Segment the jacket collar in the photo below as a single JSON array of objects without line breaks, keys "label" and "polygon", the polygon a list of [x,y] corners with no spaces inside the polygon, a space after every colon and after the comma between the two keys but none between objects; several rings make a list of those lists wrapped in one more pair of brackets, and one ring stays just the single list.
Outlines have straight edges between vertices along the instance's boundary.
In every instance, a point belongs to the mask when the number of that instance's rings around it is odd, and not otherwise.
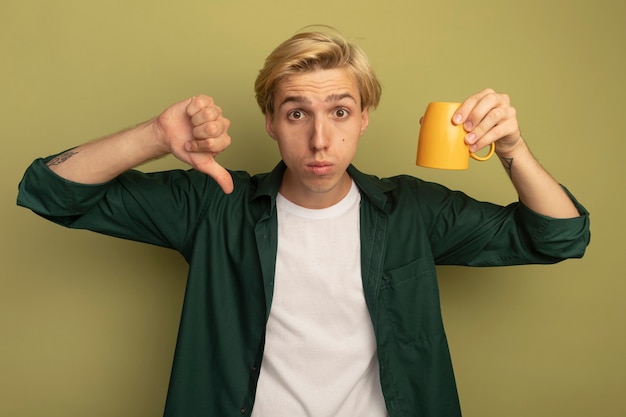
[{"label": "jacket collar", "polygon": [[281,160],[272,171],[268,173],[255,175],[254,178],[257,183],[256,191],[251,195],[251,200],[255,200],[262,197],[269,197],[271,201],[271,206],[274,207],[277,194],[279,190],[283,175],[286,169],[286,164]]},{"label": "jacket collar", "polygon": [[[381,179],[373,175],[364,174],[358,170],[351,164],[347,170],[348,173],[355,182],[364,196],[374,205],[383,211],[387,201],[387,197],[386,193],[392,190],[396,187],[392,182]],[[275,205],[275,202],[286,166],[281,160],[276,167],[270,173],[257,175],[258,186],[251,199],[254,200],[260,197],[265,196],[270,198],[272,209]]]},{"label": "jacket collar", "polygon": [[364,196],[375,206],[381,210],[385,210],[385,205],[388,198],[387,193],[396,188],[396,186],[393,182],[381,179],[373,175],[365,174],[356,169],[353,165],[350,165],[347,170],[348,174],[352,177]]}]

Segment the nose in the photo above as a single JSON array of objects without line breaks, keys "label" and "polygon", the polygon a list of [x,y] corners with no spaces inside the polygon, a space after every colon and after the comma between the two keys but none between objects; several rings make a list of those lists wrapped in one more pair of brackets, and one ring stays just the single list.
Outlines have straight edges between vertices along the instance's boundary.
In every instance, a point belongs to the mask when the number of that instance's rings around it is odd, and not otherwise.
[{"label": "nose", "polygon": [[310,144],[311,150],[316,151],[326,150],[329,146],[329,130],[325,123],[323,119],[316,119],[313,125],[313,129],[311,135]]}]

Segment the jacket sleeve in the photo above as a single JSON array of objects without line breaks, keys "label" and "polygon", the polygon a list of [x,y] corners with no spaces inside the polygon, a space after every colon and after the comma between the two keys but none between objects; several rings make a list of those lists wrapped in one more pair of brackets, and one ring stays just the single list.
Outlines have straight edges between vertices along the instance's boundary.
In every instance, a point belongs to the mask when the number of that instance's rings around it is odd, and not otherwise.
[{"label": "jacket sleeve", "polygon": [[436,184],[422,183],[418,188],[418,195],[421,202],[420,206],[427,223],[428,233],[436,263],[444,265],[489,266],[554,263],[570,258],[578,258],[582,257],[590,241],[590,228],[589,213],[564,186],[563,188],[577,208],[581,216],[569,219],[557,219],[544,216],[533,211],[520,202],[513,203],[505,207],[475,200],[461,192],[449,190]]},{"label": "jacket sleeve", "polygon": [[208,183],[202,174],[192,171],[172,171],[148,174],[136,171],[129,171],[106,183],[93,185],[79,184],[60,177],[46,166],[47,159],[36,159],[27,170],[19,186],[17,204],[30,209],[39,215],[65,227],[89,230],[116,237],[143,242],[179,250],[182,249],[203,209],[203,196]]}]

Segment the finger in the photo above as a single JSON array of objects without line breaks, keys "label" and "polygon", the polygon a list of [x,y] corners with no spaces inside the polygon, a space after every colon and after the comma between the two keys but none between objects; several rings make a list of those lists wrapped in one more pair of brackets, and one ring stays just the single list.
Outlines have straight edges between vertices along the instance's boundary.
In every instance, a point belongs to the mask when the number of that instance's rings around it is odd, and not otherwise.
[{"label": "finger", "polygon": [[474,110],[478,103],[486,96],[495,93],[493,89],[485,89],[467,98],[460,106],[453,117],[453,123],[458,125],[465,123],[468,119],[470,115]]},{"label": "finger", "polygon": [[498,143],[499,140],[505,137],[513,136],[518,130],[516,119],[508,119],[495,125],[483,134],[481,136],[475,135],[472,139],[473,132],[468,135],[468,142],[470,142],[470,151],[475,152],[490,145],[490,144],[494,142]]},{"label": "finger", "polygon": [[482,124],[483,126],[483,131],[487,131],[492,126],[497,123],[498,118],[503,116],[502,109],[505,109],[502,102],[497,94],[489,94],[484,96],[480,100],[479,99],[463,124],[466,131],[475,131],[478,126]]},{"label": "finger", "polygon": [[[185,151],[192,152],[199,152],[219,154],[231,144],[231,139],[227,132],[230,126],[230,121],[220,115],[216,121],[206,122],[192,128],[192,134],[194,139],[184,144]],[[199,113],[205,113],[202,109]]]},{"label": "finger", "polygon": [[[515,118],[515,112],[513,108],[509,107],[496,107],[490,109],[484,117],[469,130],[468,140],[471,140],[471,136],[475,136],[475,141],[481,138],[489,132],[493,131],[498,126],[503,124],[508,120]],[[473,124],[469,119],[464,125],[467,130],[468,125]],[[502,129],[498,129],[499,132]],[[499,137],[505,136],[503,135]]]},{"label": "finger", "polygon": [[197,139],[215,138],[225,134],[230,126],[230,121],[222,116],[222,111],[220,107],[214,104],[210,97],[193,98],[187,109],[193,128],[192,135]]},{"label": "finger", "polygon": [[216,121],[211,122],[207,122],[193,127],[192,133],[194,138],[202,140],[202,139],[217,138],[221,136],[225,136],[230,126],[230,121],[227,119],[222,117]]},{"label": "finger", "polygon": [[474,129],[492,109],[498,107],[510,107],[510,99],[508,95],[496,93],[493,89],[486,89],[470,97],[463,102],[453,117],[454,124],[463,124],[466,131],[470,131]]},{"label": "finger", "polygon": [[191,121],[194,126],[199,126],[203,124],[218,121],[222,116],[222,111],[220,107],[216,105],[212,105],[204,107],[197,110],[194,114],[190,115]]},{"label": "finger", "polygon": [[215,180],[216,182],[224,192],[225,194],[229,194],[233,192],[234,188],[234,184],[230,173],[212,158],[205,158],[202,164],[199,164],[195,167],[197,170],[205,173]]},{"label": "finger", "polygon": [[211,97],[203,95],[198,95],[200,96],[195,96],[190,98],[187,107],[187,114],[191,117],[203,109],[214,106],[214,101]]},{"label": "finger", "polygon": [[185,150],[189,152],[204,153],[209,153],[218,154],[225,150],[231,144],[231,140],[230,136],[226,134],[223,134],[214,138],[209,138],[201,140],[199,139],[190,141],[185,144]]}]

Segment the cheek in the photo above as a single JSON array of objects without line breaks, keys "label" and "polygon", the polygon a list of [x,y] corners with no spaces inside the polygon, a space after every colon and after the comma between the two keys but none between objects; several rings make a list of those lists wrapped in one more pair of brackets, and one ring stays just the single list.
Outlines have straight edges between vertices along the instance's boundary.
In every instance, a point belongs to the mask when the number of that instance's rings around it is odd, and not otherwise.
[{"label": "cheek", "polygon": [[348,136],[340,138],[335,149],[337,155],[342,160],[347,163],[351,163],[357,153],[359,141],[359,137],[346,137]]},{"label": "cheek", "polygon": [[347,145],[349,147],[349,151],[348,151],[351,155],[351,157],[354,157],[356,155],[359,143],[359,138],[357,137],[349,142]]},{"label": "cheek", "polygon": [[279,153],[284,161],[298,159],[298,155],[301,155],[306,150],[303,150],[301,145],[296,138],[291,138],[291,140],[287,139],[277,139]]}]

